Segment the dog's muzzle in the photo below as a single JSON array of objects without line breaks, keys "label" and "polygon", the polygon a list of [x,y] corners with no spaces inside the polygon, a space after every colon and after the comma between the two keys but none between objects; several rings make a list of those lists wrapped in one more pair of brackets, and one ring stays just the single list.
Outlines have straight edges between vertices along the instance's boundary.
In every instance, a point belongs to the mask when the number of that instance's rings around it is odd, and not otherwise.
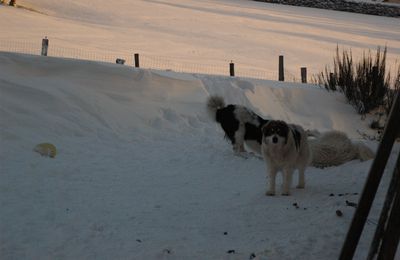
[{"label": "dog's muzzle", "polygon": [[275,145],[278,141],[278,139],[275,135],[272,139],[272,141]]}]

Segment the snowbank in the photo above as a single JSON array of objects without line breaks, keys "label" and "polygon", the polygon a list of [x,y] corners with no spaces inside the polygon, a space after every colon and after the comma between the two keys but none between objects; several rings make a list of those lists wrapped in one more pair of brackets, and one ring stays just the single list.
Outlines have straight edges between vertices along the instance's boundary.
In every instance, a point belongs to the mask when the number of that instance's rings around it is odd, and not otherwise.
[{"label": "snowbank", "polygon": [[[206,116],[205,101],[209,94],[221,94],[230,102],[246,105],[266,117],[279,118],[322,130],[335,128],[346,132],[356,138],[355,129],[364,129],[365,125],[340,96],[312,86],[201,75],[180,74],[169,72],[139,70],[126,66],[34,56],[0,53],[0,166],[0,205],[2,209],[0,225],[0,253],[4,259],[38,258],[63,259],[92,258],[101,259],[120,258],[149,259],[247,259],[253,255],[261,259],[336,259],[355,208],[346,206],[345,200],[357,202],[371,161],[363,162],[353,161],[339,167],[323,169],[308,168],[306,190],[293,190],[293,197],[268,197],[264,195],[266,185],[264,161],[256,157],[243,158],[234,156],[219,127]],[[379,191],[377,206],[373,208],[357,258],[364,259],[385,193]],[[31,149],[40,142],[52,142],[58,149],[57,158],[41,157]],[[339,208],[343,213],[342,218],[334,214]],[[388,182],[388,176],[384,175],[383,188]],[[375,149],[377,143],[367,143]],[[398,146],[392,156],[398,156]]]}]

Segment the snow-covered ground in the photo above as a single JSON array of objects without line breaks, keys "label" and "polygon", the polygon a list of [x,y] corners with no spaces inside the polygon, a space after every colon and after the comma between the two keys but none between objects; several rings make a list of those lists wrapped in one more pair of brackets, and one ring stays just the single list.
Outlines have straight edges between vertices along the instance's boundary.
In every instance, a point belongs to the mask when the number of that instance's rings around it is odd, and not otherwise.
[{"label": "snow-covered ground", "polygon": [[[0,259],[251,259],[337,259],[354,211],[353,207],[346,206],[346,201],[357,202],[372,161],[352,161],[338,167],[319,169],[311,167],[306,172],[307,184],[304,190],[293,189],[292,196],[265,197],[267,181],[264,162],[256,156],[245,158],[235,156],[220,127],[207,116],[205,105],[208,95],[220,94],[230,103],[246,105],[264,117],[278,118],[322,131],[334,129],[344,131],[355,141],[362,141],[356,130],[367,131],[368,120],[362,121],[342,95],[308,85],[215,76],[143,70],[121,65],[15,54],[0,52]],[[90,50],[103,49],[114,44],[123,49],[130,44],[123,41],[115,44],[116,36],[136,39],[122,32],[141,30],[136,43],[144,47],[154,44],[172,56],[183,50],[182,59],[192,59],[191,50],[209,50],[220,58],[227,53],[222,42],[244,45],[247,51],[235,54],[251,64],[264,59],[257,50],[266,50],[264,43],[272,43],[297,54],[299,45],[287,40],[287,34],[269,41],[262,36],[255,40],[251,27],[265,27],[265,17],[273,18],[276,26],[293,25],[294,19],[313,28],[333,28],[341,23],[338,35],[365,34],[362,38],[346,38],[357,48],[387,39],[391,55],[400,51],[398,27],[383,27],[399,20],[325,11],[318,12],[272,5],[258,5],[250,1],[203,1],[142,1],[133,1],[143,9],[128,10],[128,1],[108,2],[96,6],[97,1],[54,1],[38,0],[35,7],[54,13],[48,16],[13,8],[0,7],[0,14],[8,22],[0,24],[0,39],[33,40],[44,35],[61,38],[66,47],[75,47],[76,39],[81,39],[82,48]],[[375,203],[356,253],[356,259],[365,259],[378,218],[395,159],[399,154],[400,146],[396,144]],[[222,20],[221,15],[232,18],[241,34],[250,34],[252,42],[246,42],[241,36],[231,38],[226,21],[224,30],[213,30]],[[43,157],[33,151],[34,146],[43,142],[52,142],[59,151],[54,159]],[[139,23],[129,15],[117,16],[113,10],[134,12],[149,23]],[[314,38],[310,46],[322,45],[336,47],[333,39]],[[325,48],[312,49],[320,57],[332,54]],[[204,29],[197,35],[191,28],[195,24]],[[374,150],[379,144],[363,141]],[[336,216],[336,209],[344,212],[342,217]],[[307,61],[313,62],[309,55],[302,53]],[[335,15],[346,20],[334,20]]]},{"label": "snow-covered ground", "polygon": [[[346,206],[346,201],[357,202],[371,162],[353,161],[341,166],[324,169],[309,168],[307,172],[307,186],[305,190],[293,190],[293,196],[265,197],[266,178],[264,161],[254,156],[246,159],[234,155],[220,128],[206,116],[205,101],[210,94],[222,94],[230,102],[247,105],[265,117],[279,118],[321,130],[338,129],[357,139],[356,129],[365,130],[366,125],[341,96],[311,86],[295,85],[266,81],[251,81],[231,78],[137,70],[125,66],[0,53],[1,149],[0,203],[1,207],[0,241],[1,259],[247,259],[253,254],[262,259],[336,259],[355,208]],[[358,255],[360,260],[366,255],[370,236],[375,228],[384,193],[380,191],[377,205],[370,216]],[[44,158],[31,150],[40,142],[51,142],[58,147],[56,159]],[[335,215],[336,210],[343,211],[343,218]],[[384,176],[383,187],[387,187],[388,176]],[[375,150],[377,143],[367,143]],[[235,250],[235,254],[228,254],[228,250]],[[398,145],[393,156],[398,156]]]}]

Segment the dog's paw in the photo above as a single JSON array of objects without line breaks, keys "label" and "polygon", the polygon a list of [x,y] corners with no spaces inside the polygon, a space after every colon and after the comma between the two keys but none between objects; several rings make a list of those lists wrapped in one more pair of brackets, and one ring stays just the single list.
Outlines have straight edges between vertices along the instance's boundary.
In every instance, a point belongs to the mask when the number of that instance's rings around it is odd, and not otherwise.
[{"label": "dog's paw", "polygon": [[304,184],[300,185],[300,184],[295,187],[298,189],[304,189],[305,187],[305,185]]},{"label": "dog's paw", "polygon": [[273,191],[268,191],[264,194],[267,196],[275,196],[275,192]]},{"label": "dog's paw", "polygon": [[235,153],[235,155],[244,159],[248,159],[249,157],[249,155],[248,154],[244,152],[239,152],[241,153]]},{"label": "dog's paw", "polygon": [[285,196],[290,196],[290,192],[282,192],[282,194],[280,195]]}]

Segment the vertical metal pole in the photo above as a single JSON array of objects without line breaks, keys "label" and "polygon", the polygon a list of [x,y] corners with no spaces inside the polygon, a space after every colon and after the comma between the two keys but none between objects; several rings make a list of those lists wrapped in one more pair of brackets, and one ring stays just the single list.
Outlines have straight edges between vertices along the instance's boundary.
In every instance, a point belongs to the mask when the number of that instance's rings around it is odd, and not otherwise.
[{"label": "vertical metal pole", "polygon": [[284,57],[285,56],[281,55],[279,57],[279,81],[284,81]]},{"label": "vertical metal pole", "polygon": [[381,179],[395,140],[400,130],[400,92],[398,91],[394,100],[382,140],[378,148],[377,154],[370,169],[369,174],[359,201],[358,206],[354,215],[339,257],[340,260],[345,260],[352,259],[353,257],[363,229],[369,213]]},{"label": "vertical metal pole", "polygon": [[46,36],[43,40],[42,38],[42,48],[41,55],[43,56],[47,56],[48,51],[49,41]]},{"label": "vertical metal pole", "polygon": [[385,234],[383,238],[382,243],[381,249],[378,256],[378,260],[394,259],[398,245],[400,237],[400,193],[397,192],[389,218]]},{"label": "vertical metal pole", "polygon": [[387,230],[387,224],[390,210],[393,204],[394,199],[396,195],[396,192],[400,194],[400,189],[399,191],[400,183],[400,155],[397,160],[396,168],[393,173],[392,177],[386,196],[385,200],[374,236],[369,251],[367,260],[373,260],[378,251],[385,233],[385,230]]}]

